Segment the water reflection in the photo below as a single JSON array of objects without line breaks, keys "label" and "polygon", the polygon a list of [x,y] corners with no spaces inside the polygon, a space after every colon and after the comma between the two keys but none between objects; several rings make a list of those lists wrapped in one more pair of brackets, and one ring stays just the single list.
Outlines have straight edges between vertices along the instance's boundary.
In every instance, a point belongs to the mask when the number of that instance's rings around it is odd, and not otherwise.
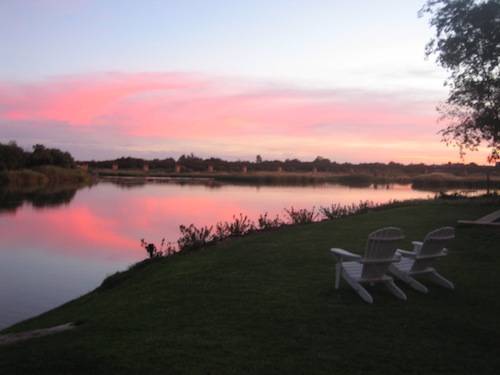
[{"label": "water reflection", "polygon": [[9,212],[13,213],[24,204],[28,203],[37,208],[54,207],[65,204],[69,204],[76,194],[77,188],[73,187],[69,187],[67,188],[51,188],[28,191],[24,191],[4,189],[0,189],[0,213],[4,213]]},{"label": "water reflection", "polygon": [[140,246],[141,237],[157,243],[163,237],[174,241],[179,235],[178,226],[182,224],[208,225],[231,219],[234,214],[242,213],[255,220],[260,213],[268,212],[272,216],[283,213],[283,209],[292,206],[296,208],[307,208],[325,206],[335,203],[346,204],[368,199],[380,203],[395,199],[425,198],[431,195],[427,192],[412,190],[409,185],[398,185],[356,188],[337,185],[291,186],[203,184],[199,181],[161,182],[114,181],[101,183],[90,188],[18,193],[4,191],[0,193],[0,328],[37,314],[95,288],[105,276],[144,258],[146,254]]}]

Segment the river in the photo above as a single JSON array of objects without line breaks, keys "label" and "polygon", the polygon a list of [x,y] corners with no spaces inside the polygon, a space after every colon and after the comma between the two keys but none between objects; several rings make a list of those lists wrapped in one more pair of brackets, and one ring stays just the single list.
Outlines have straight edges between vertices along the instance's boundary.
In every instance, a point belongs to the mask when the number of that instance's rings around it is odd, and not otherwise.
[{"label": "river", "polygon": [[146,257],[146,252],[140,245],[141,238],[158,243],[163,237],[175,242],[179,234],[178,226],[182,224],[211,225],[217,222],[231,219],[233,215],[242,213],[255,220],[261,212],[284,215],[283,208],[317,208],[335,203],[346,204],[367,200],[378,202],[432,197],[434,193],[414,190],[408,185],[353,187],[329,184],[309,186],[261,186],[185,183],[149,183],[145,184],[101,182],[96,185],[77,190],[58,190],[41,193],[0,193],[0,329],[48,310],[77,297],[97,287],[105,277]]}]

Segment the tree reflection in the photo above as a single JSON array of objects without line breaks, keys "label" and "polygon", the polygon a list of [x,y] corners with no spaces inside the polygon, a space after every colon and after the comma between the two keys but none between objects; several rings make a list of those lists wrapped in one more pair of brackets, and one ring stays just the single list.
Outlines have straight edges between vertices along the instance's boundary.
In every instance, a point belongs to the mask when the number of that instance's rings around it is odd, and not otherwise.
[{"label": "tree reflection", "polygon": [[15,213],[23,204],[28,203],[38,209],[49,207],[55,207],[69,204],[75,196],[78,189],[78,187],[51,187],[35,190],[20,190],[0,189],[0,213]]}]

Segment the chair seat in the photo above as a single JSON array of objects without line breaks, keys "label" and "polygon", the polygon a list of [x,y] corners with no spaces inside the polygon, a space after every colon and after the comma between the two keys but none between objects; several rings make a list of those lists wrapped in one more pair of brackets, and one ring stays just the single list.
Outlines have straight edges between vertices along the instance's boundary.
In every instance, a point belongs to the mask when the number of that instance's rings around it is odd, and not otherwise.
[{"label": "chair seat", "polygon": [[343,261],[342,266],[347,273],[348,273],[350,277],[357,279],[361,279],[362,269],[362,264],[358,262],[351,261],[349,262],[344,262]]},{"label": "chair seat", "polygon": [[360,282],[372,282],[381,281],[392,280],[392,277],[385,275],[380,276],[382,277],[372,278],[362,278],[363,264],[353,261],[347,262],[342,262],[342,266],[347,274],[352,278]]},{"label": "chair seat", "polygon": [[414,275],[425,274],[430,273],[434,271],[434,268],[428,266],[426,267],[420,267],[416,269],[412,269],[415,262],[415,259],[409,258],[402,258],[400,262],[396,263],[394,263],[394,266],[399,270],[409,275]]},{"label": "chair seat", "polygon": [[411,270],[415,261],[415,259],[403,257],[400,262],[394,263],[394,266],[398,268],[400,270],[407,273]]}]

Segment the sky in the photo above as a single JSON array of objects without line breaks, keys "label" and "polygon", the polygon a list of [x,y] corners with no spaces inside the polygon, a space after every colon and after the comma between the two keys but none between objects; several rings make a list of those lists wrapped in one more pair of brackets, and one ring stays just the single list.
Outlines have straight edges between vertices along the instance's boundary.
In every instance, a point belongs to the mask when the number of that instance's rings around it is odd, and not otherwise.
[{"label": "sky", "polygon": [[[447,124],[438,121],[437,105],[446,99],[447,89],[442,85],[448,74],[437,66],[433,58],[425,59],[424,47],[433,35],[427,21],[416,16],[424,0],[337,1],[333,0],[172,1],[92,0],[1,0],[0,8],[0,142],[14,140],[24,147],[39,143],[69,151],[78,159],[107,159],[122,156],[153,158],[175,157],[192,152],[201,157],[215,156],[233,160],[253,160],[258,153],[266,159],[298,158],[309,161],[320,155],[340,162],[366,162],[439,163],[460,161],[457,149],[445,146],[437,132]],[[483,149],[466,157],[465,162],[485,163],[487,151]]]}]

